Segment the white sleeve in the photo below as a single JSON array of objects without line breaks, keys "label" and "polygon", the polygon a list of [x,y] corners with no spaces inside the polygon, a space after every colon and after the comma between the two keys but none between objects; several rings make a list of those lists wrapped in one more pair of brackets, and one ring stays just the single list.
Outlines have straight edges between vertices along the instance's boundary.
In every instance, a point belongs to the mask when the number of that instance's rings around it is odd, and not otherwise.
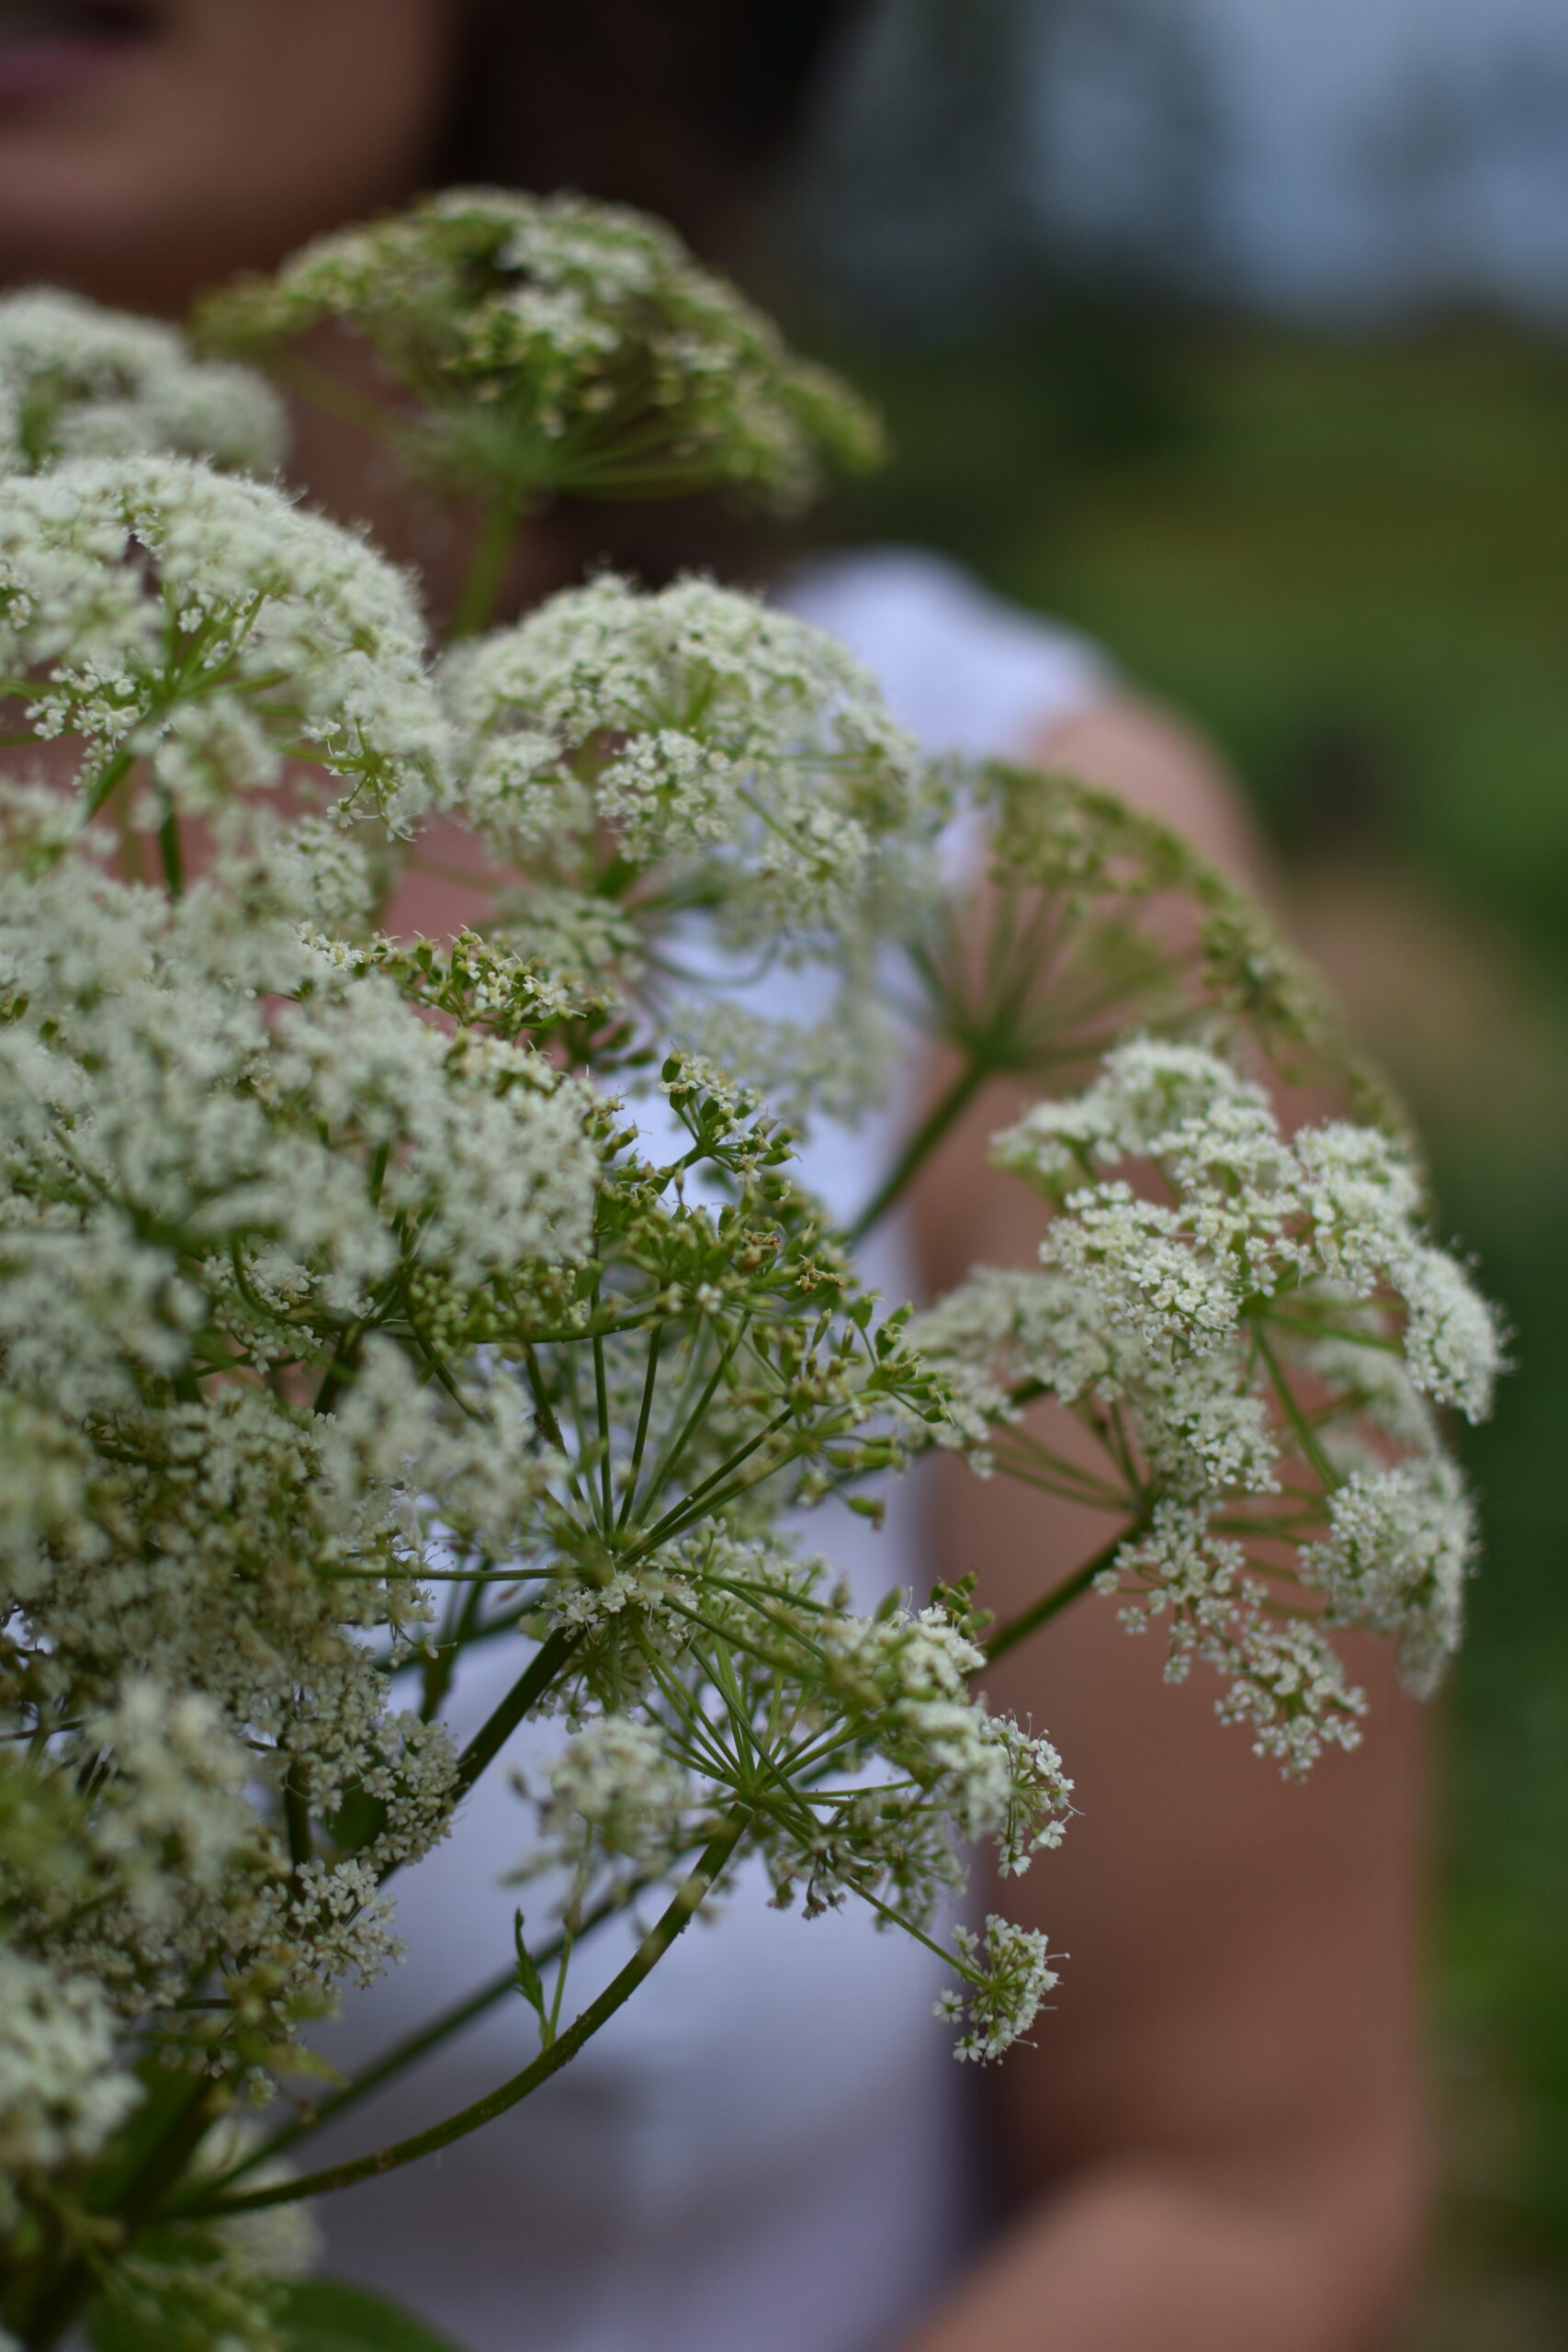
[{"label": "white sleeve", "polygon": [[956,752],[976,757],[1020,755],[1048,729],[1104,699],[1113,687],[1115,671],[1097,647],[1076,632],[1002,601],[955,562],[921,549],[887,546],[818,558],[793,572],[775,594],[775,602],[838,636],[878,680],[894,716],[931,753]]}]

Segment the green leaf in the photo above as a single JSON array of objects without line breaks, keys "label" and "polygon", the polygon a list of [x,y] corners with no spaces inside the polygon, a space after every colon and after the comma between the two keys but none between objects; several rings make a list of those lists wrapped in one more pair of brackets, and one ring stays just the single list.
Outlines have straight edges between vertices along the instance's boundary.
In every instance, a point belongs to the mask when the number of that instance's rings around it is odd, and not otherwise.
[{"label": "green leaf", "polygon": [[178,2119],[182,2109],[202,2090],[202,2079],[182,2069],[163,2065],[156,2052],[144,2055],[135,2069],[143,2098],[97,2158],[88,2193],[89,2203],[97,2211],[113,2211],[128,2182],[143,2165]]},{"label": "green leaf", "polygon": [[462,2352],[453,2340],[367,2289],[327,2277],[315,2277],[288,2284],[276,2291],[275,2306],[276,2330],[290,2352]]},{"label": "green leaf", "polygon": [[150,2304],[131,2306],[119,2297],[104,2297],[95,2301],[85,2316],[85,2335],[95,2352],[166,2352],[170,2338],[163,2311]]},{"label": "green leaf", "polygon": [[548,2048],[554,2038],[553,2027],[546,2007],[545,1993],[539,1971],[524,1940],[524,1917],[519,1908],[514,1915],[515,1979],[519,1992],[534,2009],[540,2021],[542,2047]]}]

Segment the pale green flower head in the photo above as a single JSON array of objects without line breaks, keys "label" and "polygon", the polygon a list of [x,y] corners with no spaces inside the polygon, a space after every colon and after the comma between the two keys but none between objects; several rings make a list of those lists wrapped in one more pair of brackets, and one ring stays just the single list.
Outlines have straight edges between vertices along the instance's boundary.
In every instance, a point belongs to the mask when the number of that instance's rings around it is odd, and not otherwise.
[{"label": "pale green flower head", "polygon": [[602,890],[607,845],[623,888],[657,867],[682,904],[722,908],[752,946],[761,932],[797,941],[865,931],[890,867],[931,828],[922,766],[910,740],[895,725],[874,682],[828,633],[699,577],[649,594],[610,573],[551,599],[526,620],[449,656],[443,679],[446,706],[467,748],[457,805],[483,832],[524,864]]},{"label": "pale green flower head", "polygon": [[174,812],[220,821],[248,794],[275,787],[288,758],[344,780],[339,808],[375,813],[398,831],[441,798],[448,759],[446,731],[425,672],[423,621],[408,580],[353,533],[299,508],[279,490],[176,457],[70,460],[39,475],[0,481],[0,659],[36,739],[79,740],[84,811],[92,816],[139,761],[152,785],[154,807],[131,818],[156,826]]},{"label": "pale green flower head", "polygon": [[983,1935],[961,1925],[953,1931],[957,1958],[964,1971],[962,1988],[948,1988],[938,1998],[933,2014],[963,2026],[953,2054],[960,2062],[987,2063],[1001,2056],[1030,2030],[1044,1999],[1059,1982],[1043,1932],[1018,1926],[993,1913],[987,1917]]},{"label": "pale green flower head", "polygon": [[[1164,1621],[1175,1679],[1198,1657],[1227,1678],[1220,1710],[1292,1775],[1307,1770],[1325,1744],[1354,1746],[1366,1700],[1349,1685],[1324,1629],[1359,1625],[1399,1640],[1404,1679],[1426,1696],[1461,1640],[1463,1589],[1476,1555],[1473,1505],[1443,1442],[1442,1408],[1483,1419],[1505,1356],[1501,1323],[1460,1261],[1427,1237],[1419,1179],[1404,1147],[1379,1129],[1337,1122],[1286,1132],[1266,1091],[1205,1046],[1143,1037],[1110,1051],[1094,1083],[1075,1097],[1041,1102],[993,1142],[993,1159],[1031,1184],[1055,1210],[1035,1272],[983,1268],[911,1327],[911,1340],[950,1385],[949,1423],[939,1442],[1135,1522],[1096,1579],[1134,1632]],[[1106,1454],[1102,1468],[1050,1462],[1021,1428],[1023,1407],[1046,1395],[1072,1411]]]},{"label": "pale green flower head", "polygon": [[6,2031],[0,2046],[0,2164],[8,2171],[41,2170],[68,2158],[91,2154],[137,2102],[140,2093],[132,2076],[115,2069],[116,2020],[97,1987],[85,1976],[62,1976],[59,1969],[0,1946],[0,1998]]},{"label": "pale green flower head", "polygon": [[495,189],[457,189],[433,196],[405,212],[313,241],[271,278],[245,278],[210,299],[198,315],[197,334],[209,349],[268,359],[322,321],[340,322],[366,339],[414,404],[401,435],[417,469],[446,489],[523,506],[544,492],[619,499],[733,486],[789,508],[810,497],[825,467],[866,468],[881,454],[876,419],[837,378],[790,353],[775,328],[724,279],[698,266],[672,231],[649,215],[570,194],[541,197]]},{"label": "pale green flower head", "polygon": [[[461,760],[455,803],[503,859],[531,878],[516,904],[514,936],[526,943],[531,905],[540,899],[547,931],[569,892],[619,911],[624,943],[615,949],[623,993],[648,1005],[663,1034],[766,1091],[775,1110],[800,1125],[815,1112],[855,1113],[881,1095],[893,1060],[873,972],[879,943],[927,901],[934,885],[933,840],[947,806],[942,785],[892,719],[873,680],[826,631],[696,576],[650,594],[608,573],[552,599],[519,625],[457,649],[446,662],[441,684]],[[831,1006],[808,1022],[734,1001],[734,986],[776,964],[812,960],[838,972]]]},{"label": "pale green flower head", "polygon": [[1417,1697],[1431,1696],[1462,1636],[1464,1589],[1480,1556],[1476,1511],[1456,1464],[1434,1450],[1391,1466],[1380,1464],[1354,1470],[1330,1498],[1326,1539],[1303,1552],[1303,1574],[1328,1594],[1331,1623],[1361,1624],[1400,1640],[1401,1676]]},{"label": "pale green flower head", "polygon": [[43,288],[0,298],[0,471],[31,473],[73,458],[175,455],[204,458],[223,469],[270,475],[283,461],[288,438],[282,403],[265,381],[248,368],[195,357],[181,332],[163,322],[105,309],[64,290]]}]

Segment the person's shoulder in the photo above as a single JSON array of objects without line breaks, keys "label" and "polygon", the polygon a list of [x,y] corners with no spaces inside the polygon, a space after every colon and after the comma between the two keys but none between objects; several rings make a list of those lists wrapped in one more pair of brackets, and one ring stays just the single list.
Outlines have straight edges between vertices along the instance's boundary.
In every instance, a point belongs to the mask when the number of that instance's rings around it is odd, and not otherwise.
[{"label": "person's shoulder", "polygon": [[1105,650],[1070,625],[998,596],[964,565],[928,548],[878,544],[829,551],[796,567],[774,591],[784,607],[837,635],[876,677],[895,716],[929,751],[1013,758],[1100,784],[1177,829],[1214,861],[1256,882],[1264,865],[1236,787],[1217,751],[1192,722],[1137,694]]},{"label": "person's shoulder", "polygon": [[823,554],[798,567],[779,584],[775,596],[787,609],[837,635],[877,679],[896,718],[931,752],[1018,756],[1039,731],[1098,704],[1114,692],[1114,668],[1102,650],[1079,631],[998,597],[964,565],[927,548],[876,544]]},{"label": "person's shoulder", "polygon": [[1214,744],[1187,718],[1128,689],[1116,687],[1094,703],[1042,725],[1027,748],[1030,763],[1111,790],[1133,808],[1172,827],[1217,865],[1253,882],[1261,880],[1265,860],[1235,780]]}]

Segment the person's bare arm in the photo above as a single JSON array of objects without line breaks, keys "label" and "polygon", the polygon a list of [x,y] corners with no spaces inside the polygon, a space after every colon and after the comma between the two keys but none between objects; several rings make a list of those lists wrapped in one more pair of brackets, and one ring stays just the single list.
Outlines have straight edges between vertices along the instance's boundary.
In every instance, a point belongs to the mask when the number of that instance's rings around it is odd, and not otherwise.
[{"label": "person's bare arm", "polygon": [[[1289,1786],[1213,1713],[1217,1683],[1163,1684],[1157,1633],[1129,1638],[1110,1601],[1090,1597],[999,1665],[989,1680],[993,1698],[1050,1731],[1076,1781],[1079,1814],[1060,1853],[1043,1855],[997,1900],[1069,1955],[1055,2006],[986,2085],[1006,2177],[1021,2199],[1015,2223],[909,2352],[1372,2352],[1393,2324],[1418,2233],[1424,2170],[1414,1963],[1421,1903],[1422,1745],[1416,1709],[1397,1691],[1386,1656],[1368,1643],[1354,1657],[1374,1704],[1362,1749],[1326,1757],[1305,1786]],[[1245,825],[1202,748],[1157,715],[1125,705],[1084,718],[1038,747],[1041,760],[1115,786],[1231,865],[1256,869]],[[948,1462],[939,1495],[943,1573],[978,1572],[982,1600],[1005,1617],[1104,1542],[1109,1524],[1000,1477],[983,1482]],[[1040,1211],[1022,1187],[985,1169],[985,1140],[1020,1107],[1001,1086],[980,1102],[922,1180],[916,1212],[929,1282],[942,1289],[976,1261],[1032,1263]]]}]

